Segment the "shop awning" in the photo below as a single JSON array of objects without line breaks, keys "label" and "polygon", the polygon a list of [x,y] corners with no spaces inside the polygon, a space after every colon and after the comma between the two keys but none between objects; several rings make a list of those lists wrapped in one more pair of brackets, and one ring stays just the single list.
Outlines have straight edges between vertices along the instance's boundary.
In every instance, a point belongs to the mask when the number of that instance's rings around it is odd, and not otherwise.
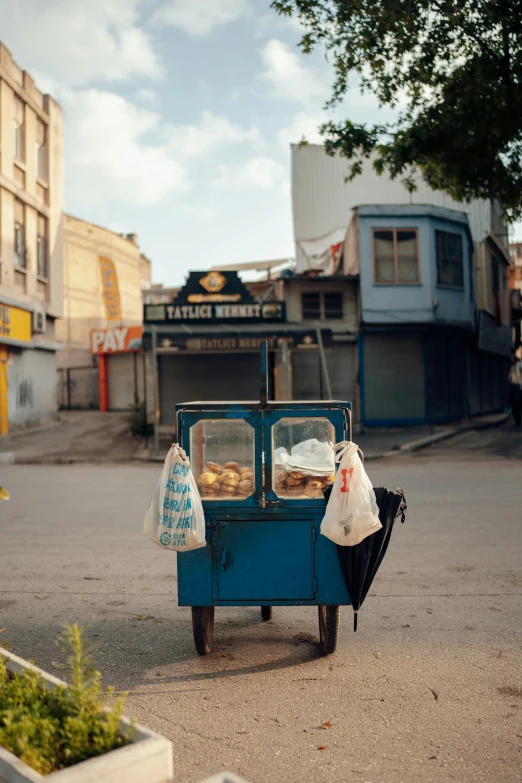
[{"label": "shop awning", "polygon": [[[280,324],[274,323],[244,324],[227,324],[197,325],[182,323],[173,325],[156,325],[144,324],[143,341],[145,350],[151,350],[153,332],[156,332],[157,347],[159,351],[204,350],[214,351],[257,350],[262,340],[267,340],[270,348],[276,348],[280,339],[288,339],[292,348],[300,346],[314,348],[317,344],[317,333],[315,324],[289,323]],[[333,343],[332,329],[320,328],[323,344],[327,347]]]}]

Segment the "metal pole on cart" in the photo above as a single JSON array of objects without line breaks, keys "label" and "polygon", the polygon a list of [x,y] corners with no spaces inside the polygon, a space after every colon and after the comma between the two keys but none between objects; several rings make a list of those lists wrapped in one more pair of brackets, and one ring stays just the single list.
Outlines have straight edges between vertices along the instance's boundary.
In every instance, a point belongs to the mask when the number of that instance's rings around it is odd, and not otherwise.
[{"label": "metal pole on cart", "polygon": [[153,401],[154,423],[154,442],[153,453],[154,457],[157,457],[159,453],[159,433],[158,410],[158,400],[157,377],[157,336],[156,327],[152,326],[152,368],[153,390]]},{"label": "metal pole on cart", "polygon": [[[268,342],[264,340],[261,344],[260,367],[260,404],[262,408],[267,407],[268,397]],[[266,464],[265,441],[265,429],[263,426],[261,429],[262,485],[262,491],[260,503],[261,508],[265,508],[267,504],[266,497]]]}]

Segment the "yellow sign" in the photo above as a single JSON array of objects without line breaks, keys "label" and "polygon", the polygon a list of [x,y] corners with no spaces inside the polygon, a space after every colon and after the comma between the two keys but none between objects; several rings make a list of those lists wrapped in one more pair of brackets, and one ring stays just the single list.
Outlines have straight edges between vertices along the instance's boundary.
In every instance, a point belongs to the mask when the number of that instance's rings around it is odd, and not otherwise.
[{"label": "yellow sign", "polygon": [[107,321],[121,321],[121,310],[120,297],[117,274],[115,266],[112,260],[104,257],[99,257],[100,270],[101,274],[103,295]]},{"label": "yellow sign", "polygon": [[31,342],[32,337],[31,318],[31,313],[25,310],[6,305],[0,303],[0,344],[3,338],[9,340],[15,340],[19,342],[27,343]]},{"label": "yellow sign", "polygon": [[0,345],[0,435],[8,435],[8,375],[7,362],[8,358],[7,347]]},{"label": "yellow sign", "polygon": [[225,286],[228,280],[219,272],[210,272],[199,280],[200,285],[208,292],[214,294],[219,293]]}]

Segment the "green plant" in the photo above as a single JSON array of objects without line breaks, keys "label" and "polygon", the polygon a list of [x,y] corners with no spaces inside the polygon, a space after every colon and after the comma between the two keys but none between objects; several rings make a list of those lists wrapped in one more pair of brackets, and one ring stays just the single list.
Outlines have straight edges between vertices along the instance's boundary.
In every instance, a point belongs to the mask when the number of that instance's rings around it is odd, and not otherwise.
[{"label": "green plant", "polygon": [[153,425],[148,422],[145,404],[143,401],[139,403],[135,403],[129,406],[129,423],[132,436],[146,438],[151,436],[153,432]]},{"label": "green plant", "polygon": [[13,674],[7,670],[6,660],[0,656],[0,744],[42,775],[70,766],[128,744],[129,738],[121,733],[119,724],[123,713],[126,694],[116,697],[112,688],[102,689],[100,672],[96,671],[86,649],[81,628],[75,624],[64,626],[64,630],[58,641],[60,647],[66,654],[71,683],[65,687],[50,689],[37,672],[28,670],[21,674]]},{"label": "green plant", "polygon": [[[522,91],[520,87],[522,68],[522,0],[273,0],[271,5],[279,14],[297,17],[304,31],[299,45],[304,53],[323,47],[332,67],[334,84],[328,105],[353,114],[345,119],[326,121],[321,128],[327,154],[345,156],[350,180],[360,173],[365,160],[372,158],[377,173],[387,172],[392,178],[400,177],[409,191],[417,189],[416,172],[433,188],[447,193],[456,200],[499,199],[510,222],[522,216]],[[380,115],[384,121],[378,124],[361,124],[359,103],[349,95],[349,89],[358,86],[389,111]]]}]

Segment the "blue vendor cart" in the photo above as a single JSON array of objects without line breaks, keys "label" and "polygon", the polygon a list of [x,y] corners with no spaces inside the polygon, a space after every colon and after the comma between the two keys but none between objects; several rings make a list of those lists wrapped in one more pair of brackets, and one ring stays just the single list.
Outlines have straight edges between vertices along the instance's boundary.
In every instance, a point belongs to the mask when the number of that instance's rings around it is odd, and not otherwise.
[{"label": "blue vendor cart", "polygon": [[267,354],[265,343],[261,351],[261,393],[259,402],[200,402],[184,403],[176,405],[179,442],[190,457],[192,470],[199,487],[205,512],[207,546],[185,553],[178,553],[178,605],[191,607],[195,647],[200,656],[211,651],[215,606],[260,606],[263,621],[271,618],[272,606],[318,606],[320,648],[324,654],[332,654],[336,648],[339,629],[340,606],[352,603],[343,577],[335,544],[320,534],[320,525],[325,511],[324,488],[333,481],[333,475],[303,475],[297,470],[290,469],[283,455],[289,455],[298,444],[311,444],[320,450],[329,444],[351,439],[351,403],[338,401],[274,402],[267,400]]}]

